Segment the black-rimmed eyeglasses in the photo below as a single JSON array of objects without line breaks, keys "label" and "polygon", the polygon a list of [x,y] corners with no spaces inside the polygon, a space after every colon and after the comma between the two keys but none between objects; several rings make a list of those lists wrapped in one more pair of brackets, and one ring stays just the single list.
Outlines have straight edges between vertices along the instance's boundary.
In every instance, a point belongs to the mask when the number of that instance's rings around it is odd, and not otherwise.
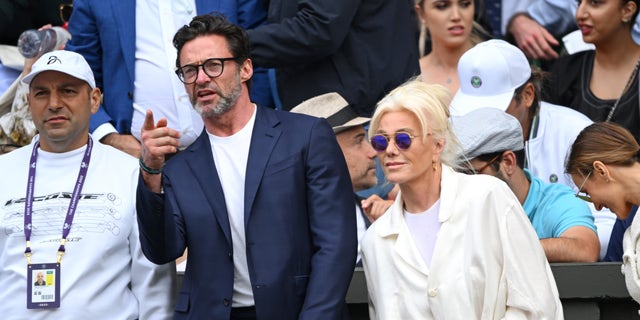
[{"label": "black-rimmed eyeglasses", "polygon": [[177,69],[175,73],[184,84],[191,84],[196,82],[198,75],[199,68],[201,67],[206,75],[211,78],[215,78],[220,76],[224,70],[224,63],[227,61],[231,61],[237,58],[232,57],[230,58],[211,58],[206,60],[201,64],[194,65],[192,64],[183,66]]},{"label": "black-rimmed eyeglasses", "polygon": [[576,197],[581,199],[584,201],[589,202],[593,202],[593,201],[588,194],[582,192],[582,188],[583,188],[586,182],[592,173],[594,171],[589,171],[585,178],[579,187],[578,190],[575,195]]}]

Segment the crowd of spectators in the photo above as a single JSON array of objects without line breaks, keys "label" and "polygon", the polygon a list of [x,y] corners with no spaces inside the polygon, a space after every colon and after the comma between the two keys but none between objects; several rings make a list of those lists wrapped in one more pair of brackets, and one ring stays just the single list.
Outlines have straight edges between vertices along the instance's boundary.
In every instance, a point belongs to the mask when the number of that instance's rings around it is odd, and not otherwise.
[{"label": "crowd of spectators", "polygon": [[[269,314],[322,314],[338,317],[341,303],[324,297],[317,278],[344,268],[341,257],[364,266],[371,299],[370,314],[377,318],[410,317],[426,313],[456,312],[497,317],[523,312],[558,313],[557,296],[547,262],[621,261],[626,247],[638,245],[624,231],[632,227],[638,199],[612,194],[630,185],[619,172],[634,173],[640,157],[633,153],[640,139],[640,0],[585,1],[561,0],[373,0],[169,1],[13,1],[0,3],[0,155],[36,143],[39,131],[48,128],[33,120],[31,78],[24,80],[40,57],[23,58],[16,47],[19,35],[26,30],[63,26],[70,38],[56,49],[78,53],[90,67],[100,94],[99,105],[88,119],[88,134],[98,143],[109,145],[140,160],[138,210],[143,212],[141,249],[154,263],[163,264],[179,258],[179,270],[201,278],[203,258],[186,259],[185,249],[203,250],[193,243],[207,233],[191,220],[195,204],[222,202],[221,234],[212,242],[220,252],[228,250],[214,242],[228,240],[231,269],[221,268],[220,274],[231,275],[224,290],[216,287],[225,307],[230,307],[230,317],[259,316],[269,300],[264,294],[308,289],[317,305],[299,304],[285,310],[268,309]],[[425,273],[435,271],[433,278],[462,277],[463,271],[450,267],[457,258],[469,268],[511,268],[528,260],[528,267],[539,268],[538,290],[548,291],[548,299],[539,300],[541,310],[517,309],[493,290],[503,285],[490,273],[451,286],[485,284],[483,302],[463,299],[428,282]],[[271,252],[278,241],[268,241],[279,230],[278,239],[298,242],[302,248],[286,246],[282,263],[294,263],[292,288],[266,288],[269,281],[288,281],[265,275],[274,265],[257,265],[253,259]],[[203,148],[214,161],[205,170],[224,170],[209,176],[223,197],[202,197],[175,189],[170,180],[187,186],[203,176],[190,172],[190,154]],[[265,121],[289,135],[273,145],[279,158],[286,154],[303,162],[306,176],[296,176],[297,165],[262,163],[268,168],[255,177],[258,153],[272,151],[249,137],[254,134],[278,135],[262,127]],[[629,143],[629,161],[606,162],[587,153],[573,141],[602,136],[605,131]],[[305,232],[293,232],[278,220],[271,233],[256,229],[254,219],[268,221],[263,212],[277,211],[275,202],[289,189],[295,190],[278,219],[293,219],[296,206],[304,217],[297,226]],[[349,232],[342,247],[318,214],[329,209],[311,197],[321,197],[351,218],[335,219],[336,232]],[[189,304],[198,301],[187,286],[176,307],[177,315],[207,314],[204,309],[190,310]],[[390,289],[404,295],[409,287],[434,298],[420,302],[386,297]],[[511,275],[506,281],[524,286],[519,292],[534,300],[541,296],[526,284],[534,280]],[[291,185],[267,184],[279,170],[292,170]],[[326,137],[327,128],[289,113],[300,113],[326,119],[335,133]],[[493,216],[509,212],[500,218],[460,226],[471,214]],[[243,126],[254,128],[232,148],[224,139],[243,132]],[[460,311],[439,300],[446,298],[477,307]],[[153,220],[156,211],[176,218],[175,224]],[[473,259],[493,259],[501,252],[501,261],[470,261],[459,252],[474,252]],[[320,147],[337,154],[311,160]],[[324,262],[314,252],[340,252]],[[502,236],[483,238],[481,225]],[[349,198],[327,192],[332,188],[349,192]],[[225,162],[240,155],[243,168]],[[512,241],[529,251],[526,255],[506,243]],[[151,227],[168,229],[171,234],[153,234]],[[7,215],[1,215],[0,227],[9,228]],[[330,140],[327,145],[317,143],[316,134]],[[267,181],[260,189],[249,187],[249,179],[257,184]],[[265,237],[257,251],[253,237]],[[310,131],[288,132],[307,124]],[[390,271],[395,269],[396,282],[388,282]],[[203,36],[212,37],[205,45],[197,41]],[[519,229],[501,230],[509,222]],[[323,158],[332,170],[321,170]],[[324,175],[341,177],[328,183]],[[358,249],[344,248],[357,240]],[[473,210],[461,210],[473,202]],[[620,150],[601,150],[615,155]]]}]

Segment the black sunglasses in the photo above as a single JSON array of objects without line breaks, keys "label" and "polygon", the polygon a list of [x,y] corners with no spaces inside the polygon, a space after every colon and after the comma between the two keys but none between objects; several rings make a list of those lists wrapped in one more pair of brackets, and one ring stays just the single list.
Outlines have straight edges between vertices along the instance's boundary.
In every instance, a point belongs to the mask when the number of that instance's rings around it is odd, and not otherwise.
[{"label": "black sunglasses", "polygon": [[[387,148],[389,144],[390,139],[388,135],[384,134],[377,134],[370,138],[371,144],[374,150],[378,152],[384,152]],[[415,136],[405,132],[397,132],[394,136],[394,141],[396,146],[401,150],[407,150],[411,146],[412,140]]]}]

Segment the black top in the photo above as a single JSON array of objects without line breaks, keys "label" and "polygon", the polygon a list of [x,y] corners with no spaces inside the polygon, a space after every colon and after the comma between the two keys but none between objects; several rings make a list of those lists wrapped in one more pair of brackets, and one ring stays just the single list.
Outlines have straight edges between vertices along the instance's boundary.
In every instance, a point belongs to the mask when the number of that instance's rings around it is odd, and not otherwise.
[{"label": "black top", "polygon": [[[595,122],[605,121],[616,100],[602,100],[595,96],[589,88],[595,55],[595,51],[585,51],[557,59],[550,69],[551,74],[547,80],[543,92],[546,101],[556,104],[566,106],[583,113]],[[630,88],[623,94],[611,120],[621,125],[630,131],[639,142],[640,140],[640,118],[637,73]]]}]

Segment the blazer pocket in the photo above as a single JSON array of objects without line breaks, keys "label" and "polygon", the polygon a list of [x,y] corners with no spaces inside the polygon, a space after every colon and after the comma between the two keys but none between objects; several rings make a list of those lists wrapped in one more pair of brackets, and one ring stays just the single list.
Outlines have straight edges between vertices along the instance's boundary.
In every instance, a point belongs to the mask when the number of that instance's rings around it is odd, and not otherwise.
[{"label": "blazer pocket", "polygon": [[265,170],[264,176],[273,175],[279,173],[297,165],[300,161],[300,156],[296,154],[285,158],[285,159],[279,161],[272,164],[268,164]]},{"label": "blazer pocket", "polygon": [[180,292],[177,298],[175,310],[178,312],[183,312],[185,313],[189,311],[190,303],[190,296],[189,294],[184,292]]}]

